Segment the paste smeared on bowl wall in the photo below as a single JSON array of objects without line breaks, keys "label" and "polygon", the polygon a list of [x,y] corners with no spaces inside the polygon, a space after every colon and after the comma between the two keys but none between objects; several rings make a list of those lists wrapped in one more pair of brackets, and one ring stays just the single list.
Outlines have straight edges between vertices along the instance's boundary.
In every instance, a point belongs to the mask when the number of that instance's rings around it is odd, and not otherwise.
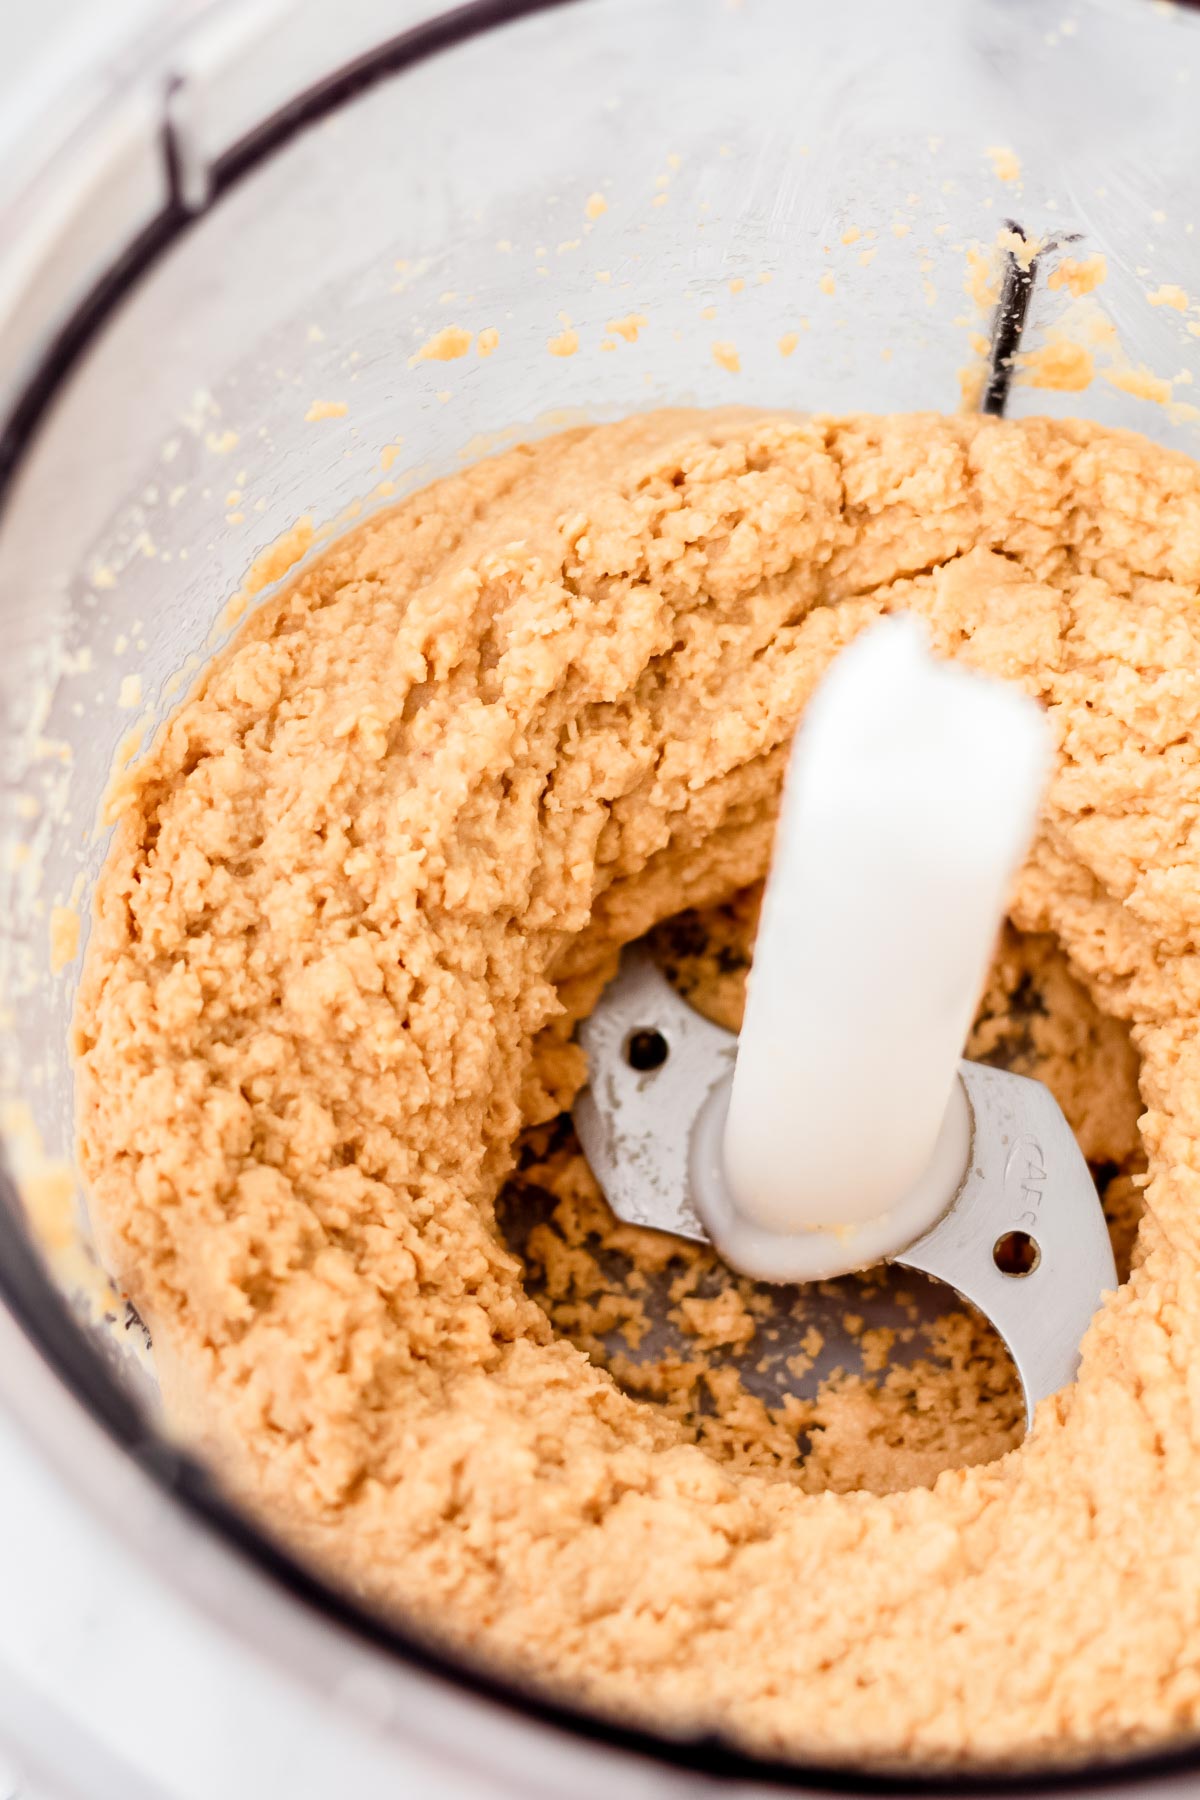
[{"label": "paste smeared on bowl wall", "polygon": [[[1194,1521],[1200,1234],[1200,838],[1200,468],[1141,439],[1081,423],[911,417],[811,420],[736,411],[656,414],[524,446],[441,482],[349,536],[257,612],[122,784],[117,838],[101,884],[78,1010],[83,1160],[108,1261],[150,1323],[169,1404],[269,1523],[359,1593],[587,1702],[666,1728],[721,1728],[749,1745],[807,1756],[1032,1757],[1162,1737],[1200,1719],[1200,1557]],[[1039,837],[1013,897],[1012,926],[976,1028],[976,1053],[1002,1048],[1021,974],[1033,969],[1046,1013],[1010,1051],[1048,1075],[1103,1176],[1127,1239],[1141,1155],[1149,1177],[1133,1272],[1087,1336],[1079,1384],[1045,1405],[1019,1450],[997,1374],[983,1425],[962,1428],[964,1384],[917,1456],[868,1424],[838,1453],[836,1412],[726,1430],[739,1400],[639,1399],[560,1333],[589,1334],[527,1291],[494,1212],[520,1143],[557,1198],[587,1184],[568,1147],[535,1136],[566,1108],[586,1072],[570,1034],[614,969],[618,945],[691,908],[717,936],[768,862],[777,789],[795,722],[831,658],[873,617],[902,608],[923,616],[938,650],[1020,683],[1047,704],[1060,751]],[[710,1361],[740,1302],[733,1289],[691,1318]],[[1131,1082],[1139,1060],[1144,1113],[1135,1144]],[[936,1380],[912,1404],[944,1404]]]}]

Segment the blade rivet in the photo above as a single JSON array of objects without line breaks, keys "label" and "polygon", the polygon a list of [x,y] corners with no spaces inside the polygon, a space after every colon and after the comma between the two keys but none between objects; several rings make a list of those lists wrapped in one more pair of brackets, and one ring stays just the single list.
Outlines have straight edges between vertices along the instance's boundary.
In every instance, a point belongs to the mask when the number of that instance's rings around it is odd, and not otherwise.
[{"label": "blade rivet", "polygon": [[648,1073],[659,1069],[666,1061],[669,1054],[669,1045],[663,1033],[655,1027],[636,1029],[627,1036],[624,1048],[625,1059],[631,1068],[640,1073]]}]

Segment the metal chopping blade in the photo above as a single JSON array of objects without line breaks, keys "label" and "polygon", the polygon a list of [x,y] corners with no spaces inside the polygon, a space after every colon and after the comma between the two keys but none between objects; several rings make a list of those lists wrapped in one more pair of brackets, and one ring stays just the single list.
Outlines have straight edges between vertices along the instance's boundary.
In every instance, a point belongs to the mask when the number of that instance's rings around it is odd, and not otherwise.
[{"label": "metal chopping blade", "polygon": [[[1118,1285],[1108,1231],[1088,1167],[1058,1104],[1043,1083],[965,1060],[959,1070],[971,1117],[970,1151],[961,1185],[938,1223],[890,1261],[943,1280],[987,1318],[1005,1341],[1020,1377],[1029,1421],[1039,1401],[1072,1382],[1082,1338],[1105,1293]],[[587,1159],[614,1213],[625,1222],[708,1243],[696,1200],[694,1143],[731,1080],[738,1039],[701,1016],[675,992],[643,946],[625,951],[619,973],[579,1033],[590,1064],[590,1084],[575,1103],[574,1122]]]}]

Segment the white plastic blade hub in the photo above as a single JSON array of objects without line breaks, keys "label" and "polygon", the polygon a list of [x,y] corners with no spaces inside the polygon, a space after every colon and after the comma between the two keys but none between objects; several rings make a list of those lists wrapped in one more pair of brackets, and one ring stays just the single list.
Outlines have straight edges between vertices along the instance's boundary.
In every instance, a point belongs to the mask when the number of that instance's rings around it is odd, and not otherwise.
[{"label": "white plastic blade hub", "polygon": [[[768,1274],[769,1240],[816,1234],[814,1273],[830,1273],[830,1240],[843,1245],[841,1266],[847,1270],[896,1251],[928,1229],[953,1198],[968,1155],[956,1071],[1016,867],[1029,845],[1050,757],[1049,731],[1040,707],[1014,687],[932,658],[919,623],[896,617],[873,627],[840,656],[809,705],[788,769],[723,1135],[725,1185],[745,1233],[754,1233],[756,1273]],[[737,1263],[730,1219],[704,1221]],[[800,1274],[794,1241],[785,1259],[792,1279]]]}]

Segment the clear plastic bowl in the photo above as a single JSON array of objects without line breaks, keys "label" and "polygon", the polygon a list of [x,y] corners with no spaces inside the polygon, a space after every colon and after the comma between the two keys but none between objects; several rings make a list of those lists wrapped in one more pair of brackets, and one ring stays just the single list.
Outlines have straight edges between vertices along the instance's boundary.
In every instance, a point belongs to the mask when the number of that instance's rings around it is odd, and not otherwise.
[{"label": "clear plastic bowl", "polygon": [[[81,1239],[62,1226],[74,1143],[69,1028],[79,956],[55,970],[51,946],[87,904],[106,846],[101,803],[112,768],[171,708],[189,671],[229,635],[231,599],[256,561],[305,514],[331,530],[511,438],[660,405],[746,403],[811,411],[953,409],[979,369],[981,271],[1008,219],[1041,249],[1030,298],[1008,258],[1009,299],[1029,299],[1023,353],[1067,335],[1097,345],[1097,378],[1079,393],[1039,389],[996,369],[992,403],[1016,412],[1081,413],[1195,452],[1199,441],[1190,381],[1200,364],[1200,17],[1150,0],[927,0],[919,10],[884,0],[616,0],[468,5],[442,15],[415,0],[212,0],[175,7],[169,22],[79,76],[36,121],[0,176],[0,531],[3,1052],[7,1170],[0,1209],[0,1281],[11,1312],[51,1369],[58,1441],[80,1405],[138,1456],[199,1532],[234,1541],[290,1592],[311,1668],[329,1654],[331,1619],[388,1651],[397,1684],[432,1670],[465,1693],[503,1701],[540,1736],[561,1725],[563,1764],[582,1794],[612,1779],[612,1766],[582,1753],[599,1735],[635,1761],[645,1792],[666,1791],[672,1761],[742,1779],[824,1780],[820,1769],[770,1770],[722,1744],[660,1741],[579,1715],[438,1655],[302,1571],[228,1509],[201,1469],[156,1433],[152,1371],[95,1318],[116,1313]],[[499,334],[492,355],[413,361],[431,333],[447,325]],[[1046,278],[1065,256],[1107,260],[1104,287],[1083,301]],[[235,1628],[255,1632],[232,1586],[225,1601]]]}]

